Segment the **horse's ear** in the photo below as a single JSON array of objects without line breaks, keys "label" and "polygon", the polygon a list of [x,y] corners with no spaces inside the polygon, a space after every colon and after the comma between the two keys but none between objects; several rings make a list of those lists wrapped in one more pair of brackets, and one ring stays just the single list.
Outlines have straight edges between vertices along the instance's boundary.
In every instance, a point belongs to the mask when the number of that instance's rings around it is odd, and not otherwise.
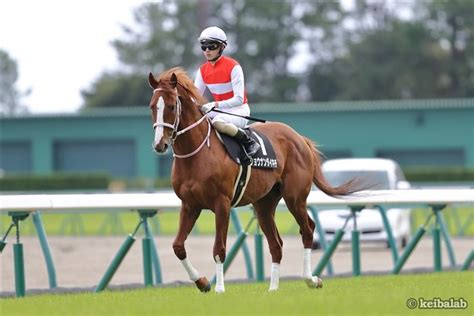
[{"label": "horse's ear", "polygon": [[149,74],[148,80],[149,84],[152,89],[156,89],[159,83],[155,78],[151,72]]},{"label": "horse's ear", "polygon": [[176,88],[177,84],[177,75],[176,77],[175,73],[172,73],[171,77],[170,78],[170,83],[173,88]]}]

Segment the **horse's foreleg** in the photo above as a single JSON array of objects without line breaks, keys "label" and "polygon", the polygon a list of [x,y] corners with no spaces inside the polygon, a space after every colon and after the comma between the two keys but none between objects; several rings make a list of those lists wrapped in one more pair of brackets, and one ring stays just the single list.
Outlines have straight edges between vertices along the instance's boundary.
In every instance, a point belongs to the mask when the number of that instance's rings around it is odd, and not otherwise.
[{"label": "horse's foreleg", "polygon": [[226,254],[226,247],[227,235],[229,222],[230,210],[229,212],[230,205],[215,209],[216,234],[213,252],[213,256],[216,263],[216,278],[215,293],[225,293],[224,278],[224,269],[223,265],[225,260]]},{"label": "horse's foreleg", "polygon": [[189,276],[190,280],[192,280],[196,285],[201,292],[209,292],[211,288],[211,287],[210,283],[206,277],[199,277],[199,273],[198,272],[191,263],[188,258],[184,259],[180,261],[187,272]]},{"label": "horse's foreleg", "polygon": [[206,292],[210,291],[210,282],[204,277],[200,277],[198,272],[191,263],[187,257],[186,250],[184,244],[187,237],[191,231],[195,223],[201,212],[201,210],[194,210],[189,207],[183,204],[180,214],[180,220],[178,232],[176,237],[173,243],[173,247],[175,254],[181,262],[183,266],[187,272],[189,277],[196,285],[202,292]]},{"label": "horse's foreleg", "polygon": [[271,276],[269,290],[267,291],[274,291],[278,290],[279,286],[280,272],[280,263],[272,262],[271,269]]},{"label": "horse's foreleg", "polygon": [[225,292],[224,279],[224,270],[223,263],[218,256],[215,257],[216,265],[216,279],[215,292],[218,293],[223,293]]}]

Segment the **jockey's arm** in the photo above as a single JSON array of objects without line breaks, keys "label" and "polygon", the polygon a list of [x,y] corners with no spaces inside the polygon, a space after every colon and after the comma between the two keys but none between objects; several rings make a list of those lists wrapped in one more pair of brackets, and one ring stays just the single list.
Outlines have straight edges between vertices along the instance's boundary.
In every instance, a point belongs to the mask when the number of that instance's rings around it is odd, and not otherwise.
[{"label": "jockey's arm", "polygon": [[203,95],[205,91],[207,86],[206,85],[202,77],[200,69],[198,69],[195,79],[194,84],[198,89],[201,95]]},{"label": "jockey's arm", "polygon": [[239,65],[235,65],[232,70],[231,75],[231,81],[233,92],[233,97],[229,99],[216,102],[218,104],[217,108],[223,108],[223,109],[235,107],[242,105],[244,100],[244,77],[242,67]]}]

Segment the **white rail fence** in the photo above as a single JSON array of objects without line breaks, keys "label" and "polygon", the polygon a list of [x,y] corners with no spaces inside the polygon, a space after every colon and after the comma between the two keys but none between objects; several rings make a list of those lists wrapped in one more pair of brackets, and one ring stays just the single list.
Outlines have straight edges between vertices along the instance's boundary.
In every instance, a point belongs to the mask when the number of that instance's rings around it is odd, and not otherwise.
[{"label": "white rail fence", "polygon": [[[31,212],[35,211],[74,210],[116,210],[152,209],[175,208],[180,207],[181,201],[173,192],[158,192],[156,193],[130,193],[82,194],[58,194],[50,195],[46,194],[24,195],[0,195],[0,212],[13,211],[22,211]],[[344,199],[333,198],[317,191],[312,191],[308,197],[308,205],[325,206],[349,206],[383,205],[392,206],[396,205],[405,206],[461,204],[474,204],[474,189],[461,189],[457,190],[439,189],[427,189],[425,190],[390,190],[364,191]],[[283,200],[279,204],[284,205]]]},{"label": "white rail fence", "polygon": [[[56,287],[54,266],[45,234],[39,216],[35,217],[38,211],[48,212],[63,211],[111,211],[136,210],[140,213],[141,221],[138,227],[143,224],[146,234],[145,239],[153,240],[147,231],[147,219],[155,214],[157,209],[175,209],[180,207],[182,201],[172,192],[157,192],[151,193],[64,194],[6,195],[0,195],[0,213],[8,213],[12,218],[12,224],[7,231],[0,245],[2,251],[6,244],[5,239],[11,229],[16,228],[19,233],[19,223],[31,213],[36,226],[47,265],[50,284],[51,289]],[[368,206],[379,208],[383,219],[385,215],[385,208],[394,206],[407,207],[427,206],[431,208],[436,219],[435,226],[432,233],[434,245],[434,262],[435,270],[441,270],[441,235],[445,241],[450,257],[451,265],[455,267],[454,251],[443,219],[441,210],[447,206],[455,204],[461,204],[474,209],[474,189],[432,189],[420,190],[409,190],[364,191],[343,199],[332,198],[320,192],[312,191],[308,197],[308,206],[312,212],[319,230],[324,254],[314,271],[318,275],[326,266],[329,272],[331,268],[330,258],[342,237],[344,226],[337,232],[331,244],[326,245],[317,214],[316,208],[349,207],[355,220],[355,213]],[[398,273],[425,232],[426,224],[417,231],[402,254],[398,255],[391,233],[391,227],[385,217],[384,222],[391,247],[394,264],[393,273]],[[18,232],[17,239],[13,247],[15,258],[15,286],[17,296],[25,296],[23,251]],[[127,240],[119,252],[98,286],[97,291],[104,289],[107,285],[124,256],[133,242],[133,236],[129,235],[132,239]],[[148,252],[143,254],[149,258],[150,264],[144,266],[145,285],[152,285],[153,268],[155,268],[155,279],[160,274],[158,261],[151,245]],[[353,275],[360,275],[360,253],[358,240],[359,232],[355,230],[352,237]],[[474,249],[464,263],[462,270],[468,269],[474,258]],[[229,252],[237,251],[244,241],[247,231],[240,231],[240,245],[232,248]],[[257,275],[256,279],[261,280],[262,276]],[[282,200],[279,205],[285,206]]]}]

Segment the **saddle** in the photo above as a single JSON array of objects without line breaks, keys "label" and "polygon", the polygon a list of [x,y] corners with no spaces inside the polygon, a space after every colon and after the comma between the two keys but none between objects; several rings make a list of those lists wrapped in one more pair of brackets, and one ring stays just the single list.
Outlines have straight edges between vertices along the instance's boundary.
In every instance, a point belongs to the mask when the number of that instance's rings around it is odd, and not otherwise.
[{"label": "saddle", "polygon": [[253,157],[249,157],[245,151],[242,145],[238,143],[235,139],[225,134],[221,134],[216,130],[217,135],[225,147],[227,152],[233,160],[233,161],[239,165],[239,172],[235,181],[233,198],[231,203],[232,207],[236,206],[240,201],[244,193],[250,177],[252,167],[266,169],[274,169],[278,167],[275,153],[272,145],[265,135],[250,128],[249,126],[244,129],[248,130],[251,137],[260,144],[260,149]]},{"label": "saddle", "polygon": [[224,145],[227,152],[234,161],[239,165],[245,166],[246,165],[250,165],[255,168],[272,169],[277,168],[277,162],[275,153],[272,145],[265,135],[250,128],[249,126],[244,129],[250,131],[250,136],[260,144],[260,150],[252,157],[248,157],[243,147],[232,137],[220,133],[216,130],[218,136]]}]

